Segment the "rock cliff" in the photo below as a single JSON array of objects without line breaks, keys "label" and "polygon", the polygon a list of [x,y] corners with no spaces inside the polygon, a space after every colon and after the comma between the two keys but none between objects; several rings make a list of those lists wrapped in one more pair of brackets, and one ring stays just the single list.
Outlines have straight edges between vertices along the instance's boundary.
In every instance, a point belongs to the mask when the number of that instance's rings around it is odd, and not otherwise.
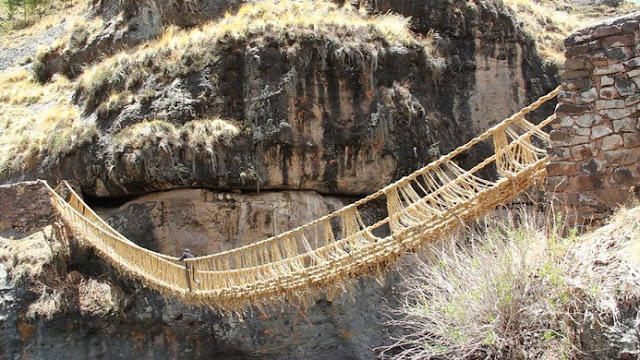
[{"label": "rock cliff", "polygon": [[[545,69],[529,38],[501,5],[493,2],[422,0],[362,2],[350,10],[319,1],[304,13],[261,8],[258,1],[241,8],[242,1],[163,2],[96,1],[90,16],[100,19],[93,34],[77,29],[66,42],[40,54],[32,66],[43,83],[55,82],[60,73],[71,79],[65,94],[78,114],[75,123],[94,130],[81,141],[63,142],[58,152],[41,150],[17,167],[2,167],[1,183],[42,178],[54,182],[72,179],[91,204],[118,230],[148,248],[174,254],[188,246],[200,255],[243,245],[309,221],[375,190],[444,154],[556,86],[553,69]],[[206,309],[191,309],[146,290],[134,281],[122,279],[90,252],[76,249],[58,274],[63,284],[76,284],[84,278],[108,279],[108,285],[121,295],[120,308],[106,317],[84,315],[75,304],[49,320],[42,316],[30,319],[27,315],[29,304],[38,301],[29,289],[0,281],[4,297],[1,352],[8,358],[142,358],[301,359],[369,359],[375,356],[375,348],[388,342],[384,311],[386,304],[395,302],[392,292],[398,274],[392,273],[382,280],[360,279],[354,291],[342,296],[328,293],[303,310],[291,305],[265,311],[254,309],[242,318],[217,314]],[[289,22],[265,22],[262,27],[253,27],[267,16],[286,16]]]}]

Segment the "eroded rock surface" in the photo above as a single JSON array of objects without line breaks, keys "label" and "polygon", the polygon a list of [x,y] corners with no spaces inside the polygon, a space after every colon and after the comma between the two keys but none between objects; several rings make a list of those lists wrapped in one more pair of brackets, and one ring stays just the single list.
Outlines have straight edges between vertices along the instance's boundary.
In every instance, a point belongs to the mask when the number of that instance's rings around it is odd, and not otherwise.
[{"label": "eroded rock surface", "polygon": [[[422,47],[367,43],[347,32],[334,38],[323,35],[286,38],[265,35],[220,41],[215,48],[215,56],[208,58],[186,56],[172,68],[154,69],[121,95],[129,100],[113,108],[99,106],[123,89],[108,87],[93,95],[80,91],[74,95],[87,120],[96,119],[100,137],[94,144],[80,148],[59,159],[42,161],[26,173],[5,176],[4,182],[42,177],[50,180],[77,179],[86,194],[102,197],[142,193],[167,189],[201,187],[222,190],[238,189],[313,190],[330,194],[367,194],[412,171],[456,147],[554,87],[556,81],[537,56],[531,39],[517,28],[512,17],[501,7],[489,2],[483,3],[432,1],[382,2],[370,6],[370,12],[393,11],[412,18],[411,29],[422,37],[436,32],[432,57],[426,56]],[[222,144],[208,149],[168,141],[139,149],[116,147],[114,138],[120,131],[149,119],[158,119],[179,128],[189,121],[212,117],[236,120],[241,133],[227,146]],[[166,9],[157,26],[168,23],[176,9]],[[211,20],[221,15],[218,9],[209,13]],[[140,76],[130,69],[130,78]],[[92,57],[83,55],[83,64]],[[199,64],[187,72],[189,64]]]},{"label": "eroded rock surface", "polygon": [[231,193],[223,193],[191,189],[193,190],[177,190],[146,195],[126,203],[116,210],[105,211],[103,215],[112,226],[131,239],[152,250],[167,254],[180,255],[183,248],[188,248],[198,255],[212,254],[256,242],[309,222],[342,207],[346,204],[339,199],[320,195],[310,191],[305,192],[293,191],[241,194]]}]

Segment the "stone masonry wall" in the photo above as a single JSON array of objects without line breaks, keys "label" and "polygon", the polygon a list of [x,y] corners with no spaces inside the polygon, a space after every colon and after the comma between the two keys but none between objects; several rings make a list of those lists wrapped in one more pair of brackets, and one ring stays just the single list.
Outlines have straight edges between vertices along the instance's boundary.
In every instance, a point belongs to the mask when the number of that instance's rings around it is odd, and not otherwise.
[{"label": "stone masonry wall", "polygon": [[552,126],[546,189],[553,201],[567,206],[580,222],[603,219],[616,207],[638,196],[640,189],[640,125],[638,119],[640,104],[640,11],[578,31],[565,40],[565,69],[562,75],[564,90],[559,96],[556,111],[557,119]]},{"label": "stone masonry wall", "polygon": [[0,236],[12,236],[21,237],[30,233],[37,228],[50,224],[55,217],[54,210],[51,204],[51,200],[49,192],[42,182],[36,181],[31,182],[25,182],[8,185],[0,185]]}]

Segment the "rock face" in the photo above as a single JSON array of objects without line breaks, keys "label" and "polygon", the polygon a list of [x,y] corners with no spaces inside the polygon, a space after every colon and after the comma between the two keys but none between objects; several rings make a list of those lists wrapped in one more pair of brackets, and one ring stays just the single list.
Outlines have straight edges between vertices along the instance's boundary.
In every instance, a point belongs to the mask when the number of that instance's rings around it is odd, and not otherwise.
[{"label": "rock face", "polygon": [[121,233],[145,247],[162,253],[179,255],[184,248],[188,248],[196,255],[210,254],[228,250],[255,242],[286,231],[334,211],[346,204],[341,200],[309,191],[305,192],[295,191],[244,194],[224,193],[216,193],[204,190],[176,190],[167,192],[152,194],[140,197],[123,205],[119,209],[104,213],[103,217]]},{"label": "rock face", "polygon": [[[24,174],[5,177],[4,182],[40,177],[51,180],[78,179],[85,194],[102,197],[142,193],[165,189],[201,187],[223,190],[237,189],[312,190],[332,194],[363,194],[370,193],[449,151],[554,87],[556,82],[533,51],[533,42],[515,27],[513,18],[502,8],[490,2],[476,4],[462,1],[376,1],[368,10],[379,13],[393,11],[412,18],[412,31],[423,36],[436,32],[434,53],[440,60],[426,59],[422,49],[409,46],[372,45],[347,39],[305,36],[284,41],[275,36],[225,40],[216,47],[216,59],[194,69],[171,76],[157,70],[127,92],[134,100],[108,111],[98,106],[116,89],[105,89],[96,97],[80,91],[75,96],[87,119],[97,119],[100,140],[53,162],[45,161]],[[229,146],[220,145],[208,150],[183,145],[149,146],[143,149],[113,149],[114,134],[146,119],[158,119],[179,127],[191,120],[208,117],[235,119],[241,132]],[[161,15],[153,15],[155,27],[176,22],[177,8],[164,9]],[[213,19],[222,16],[218,8],[203,1],[203,17]],[[144,8],[128,9],[133,19],[145,14]],[[209,61],[197,57],[184,62]],[[103,2],[103,12],[114,7]],[[53,59],[43,62],[55,67]],[[89,57],[83,55],[83,63],[90,62]]]},{"label": "rock face", "polygon": [[[148,248],[175,255],[185,246],[200,254],[215,252],[252,242],[311,220],[351,201],[347,196],[368,194],[428,163],[555,87],[554,75],[544,70],[529,38],[518,30],[507,12],[491,2],[477,4],[464,1],[406,1],[377,1],[367,5],[370,12],[383,13],[390,10],[413,18],[412,31],[424,36],[436,31],[434,51],[442,61],[425,56],[423,47],[360,43],[355,36],[336,39],[319,36],[279,39],[268,34],[241,39],[227,39],[216,46],[216,58],[181,58],[187,70],[168,76],[164,69],[147,72],[126,94],[131,100],[120,106],[104,107],[113,89],[106,85],[94,94],[79,88],[73,97],[85,120],[97,122],[100,137],[94,142],[53,161],[42,161],[28,171],[0,179],[6,183],[24,179],[75,180],[84,194],[119,231]],[[123,291],[122,312],[104,319],[63,313],[52,320],[29,321],[24,315],[26,305],[35,296],[22,288],[11,289],[18,299],[0,310],[9,316],[0,329],[0,358],[145,358],[298,359],[374,359],[375,348],[389,343],[383,309],[396,301],[392,293],[397,275],[388,275],[381,286],[371,279],[361,279],[350,294],[328,300],[323,297],[303,311],[292,305],[262,313],[256,309],[242,322],[232,316],[223,316],[204,309],[189,309],[146,290],[134,281],[122,279],[91,253],[78,251],[66,266],[67,270],[110,279]],[[242,1],[202,1],[198,18],[184,16],[186,10],[174,2],[148,7],[152,2],[96,2],[96,14],[107,20],[123,9],[125,23],[106,22],[103,32],[73,54],[45,56],[39,73],[44,80],[58,71],[72,76],[79,63],[97,62],[96,55],[119,47],[133,49],[147,39],[157,36],[165,24],[194,25],[221,16],[221,8],[234,10]],[[153,118],[180,129],[194,119],[225,118],[239,130],[231,141],[222,141],[208,148],[190,146],[181,141],[168,142],[158,130],[156,138],[140,147],[115,145],[119,132]],[[112,203],[114,196],[148,194],[116,207]],[[190,68],[191,61],[202,66]],[[136,74],[124,71],[130,79]]]}]

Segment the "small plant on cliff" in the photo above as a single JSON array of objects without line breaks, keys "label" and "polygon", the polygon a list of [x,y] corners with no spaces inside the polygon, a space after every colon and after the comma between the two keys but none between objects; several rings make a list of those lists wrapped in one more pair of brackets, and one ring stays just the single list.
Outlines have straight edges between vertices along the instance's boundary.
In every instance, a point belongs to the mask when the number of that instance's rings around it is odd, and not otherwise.
[{"label": "small plant on cliff", "polygon": [[78,306],[81,314],[86,315],[103,317],[116,312],[119,310],[120,298],[119,294],[114,291],[114,287],[110,286],[108,283],[89,278],[90,279],[82,279],[78,285],[78,295],[79,301]]},{"label": "small plant on cliff", "polygon": [[171,148],[184,146],[194,149],[203,148],[211,152],[216,143],[230,147],[234,138],[240,134],[241,125],[237,121],[217,119],[197,119],[178,127],[166,121],[156,120],[141,122],[124,129],[115,136],[112,143],[112,153],[119,154],[134,150],[152,147],[161,149],[167,152],[171,152]]},{"label": "small plant on cliff", "polygon": [[[640,249],[640,208],[621,211],[609,226],[591,235],[578,238],[574,230],[564,228],[559,221],[549,222],[532,215],[510,216],[508,221],[495,219],[458,235],[469,244],[453,243],[431,249],[429,260],[419,264],[415,275],[406,280],[402,306],[395,310],[391,325],[401,328],[404,333],[393,346],[385,349],[385,354],[395,359],[490,358],[546,359],[574,358],[580,354],[582,344],[575,337],[582,331],[583,321],[590,318],[602,328],[615,330],[616,323],[609,320],[619,317],[619,304],[638,304],[640,297],[640,260],[627,255],[631,248]],[[607,258],[606,267],[598,262],[598,258]]]}]

